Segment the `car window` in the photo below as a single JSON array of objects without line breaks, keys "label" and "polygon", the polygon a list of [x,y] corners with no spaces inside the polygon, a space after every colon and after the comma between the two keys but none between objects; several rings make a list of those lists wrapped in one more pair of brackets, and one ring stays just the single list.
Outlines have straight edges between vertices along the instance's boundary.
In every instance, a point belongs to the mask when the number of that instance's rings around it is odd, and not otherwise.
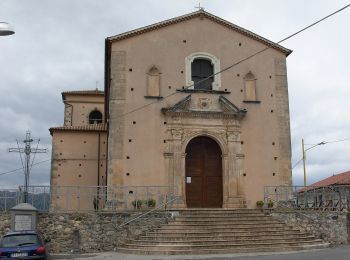
[{"label": "car window", "polygon": [[22,234],[18,235],[15,235],[5,236],[2,241],[2,247],[9,247],[28,246],[38,244],[39,244],[39,241],[37,235],[33,234]]}]

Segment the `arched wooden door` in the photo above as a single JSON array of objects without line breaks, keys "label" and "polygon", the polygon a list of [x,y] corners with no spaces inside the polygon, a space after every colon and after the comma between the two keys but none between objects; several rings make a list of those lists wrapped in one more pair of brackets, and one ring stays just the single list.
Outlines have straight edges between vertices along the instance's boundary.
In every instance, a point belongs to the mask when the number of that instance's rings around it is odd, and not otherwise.
[{"label": "arched wooden door", "polygon": [[221,208],[223,200],[222,179],[222,153],[218,144],[212,138],[201,136],[193,139],[189,142],[186,148],[186,202],[188,208],[211,207],[216,207]]}]

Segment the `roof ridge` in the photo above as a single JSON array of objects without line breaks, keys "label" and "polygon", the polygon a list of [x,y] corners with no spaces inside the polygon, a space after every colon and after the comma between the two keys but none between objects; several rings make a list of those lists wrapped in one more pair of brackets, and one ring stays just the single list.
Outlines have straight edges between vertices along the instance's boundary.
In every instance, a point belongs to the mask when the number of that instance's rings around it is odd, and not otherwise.
[{"label": "roof ridge", "polygon": [[159,22],[155,23],[135,29],[119,34],[112,36],[106,38],[106,40],[111,42],[121,40],[128,38],[164,27],[173,24],[187,20],[189,20],[195,17],[203,15],[209,19],[220,24],[254,39],[274,48],[279,50],[287,55],[289,55],[292,51],[289,49],[284,47],[253,32],[230,22],[226,20],[208,12],[201,9],[200,10],[183,15],[172,18]]},{"label": "roof ridge", "polygon": [[72,94],[77,93],[104,93],[104,90],[100,90],[96,89],[94,90],[75,90],[67,91],[63,91],[62,94],[64,93],[65,94],[74,93]]},{"label": "roof ridge", "polygon": [[69,131],[107,131],[107,125],[106,123],[103,123],[99,124],[91,124],[81,125],[77,125],[71,126],[73,125],[68,126],[64,125],[65,126],[58,126],[50,127],[49,130],[51,135],[54,130]]}]

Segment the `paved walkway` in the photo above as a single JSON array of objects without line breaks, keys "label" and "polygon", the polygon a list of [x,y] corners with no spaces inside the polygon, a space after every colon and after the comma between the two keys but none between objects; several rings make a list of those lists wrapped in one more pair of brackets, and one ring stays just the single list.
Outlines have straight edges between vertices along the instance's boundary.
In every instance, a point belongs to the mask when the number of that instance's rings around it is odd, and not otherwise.
[{"label": "paved walkway", "polygon": [[179,255],[173,256],[151,255],[138,255],[124,254],[113,252],[102,253],[91,255],[85,255],[75,256],[71,255],[61,256],[58,255],[53,257],[53,259],[66,259],[89,260],[107,260],[105,259],[114,260],[192,260],[199,259],[222,260],[227,260],[231,259],[238,260],[281,260],[279,259],[288,260],[328,260],[332,259],[341,260],[350,260],[350,246],[344,246],[342,247],[330,248],[318,250],[313,250],[298,252],[269,253],[234,254],[208,255]]}]

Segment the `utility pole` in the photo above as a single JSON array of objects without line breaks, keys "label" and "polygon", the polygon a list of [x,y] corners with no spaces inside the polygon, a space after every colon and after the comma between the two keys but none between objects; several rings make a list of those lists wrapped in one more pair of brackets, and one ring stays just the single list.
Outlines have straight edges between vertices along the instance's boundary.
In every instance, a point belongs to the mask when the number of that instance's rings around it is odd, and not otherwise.
[{"label": "utility pole", "polygon": [[304,178],[304,186],[305,188],[307,184],[306,175],[306,151],[307,151],[316,147],[316,146],[323,145],[328,143],[330,142],[327,142],[323,141],[312,146],[306,149],[305,148],[304,139],[302,139],[302,156],[303,162]]},{"label": "utility pole", "polygon": [[[28,193],[29,179],[30,171],[32,167],[35,157],[36,152],[37,153],[46,153],[48,149],[39,149],[37,148],[40,141],[40,139],[38,139],[37,147],[35,148],[31,148],[31,143],[35,140],[31,139],[31,132],[27,130],[26,135],[26,139],[23,141],[25,144],[24,148],[20,148],[17,140],[16,139],[18,148],[9,148],[8,151],[11,152],[15,152],[20,153],[20,155],[21,161],[24,171],[25,178],[24,183],[24,203],[28,203]],[[22,156],[21,155],[23,153],[25,154],[25,158],[24,165],[23,164]],[[32,153],[34,153],[34,156],[32,161],[32,163],[30,158]]]},{"label": "utility pole", "polygon": [[303,163],[304,179],[304,186],[305,188],[307,183],[306,182],[306,158],[305,154],[306,154],[305,152],[304,139],[302,139],[302,155]]}]

